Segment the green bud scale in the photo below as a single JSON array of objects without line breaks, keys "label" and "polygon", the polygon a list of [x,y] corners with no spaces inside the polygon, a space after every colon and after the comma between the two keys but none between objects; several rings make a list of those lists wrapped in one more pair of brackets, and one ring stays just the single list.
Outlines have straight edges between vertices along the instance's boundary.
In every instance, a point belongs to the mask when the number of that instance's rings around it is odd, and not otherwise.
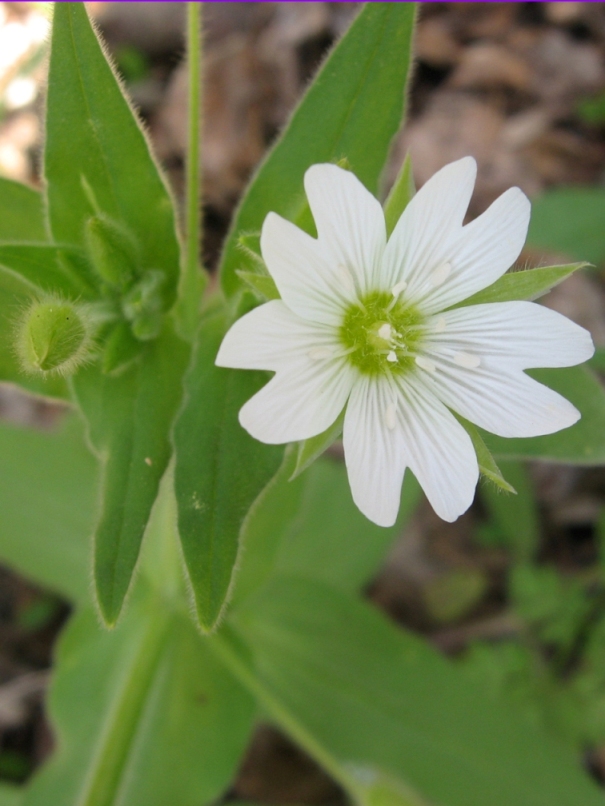
[{"label": "green bud scale", "polygon": [[92,342],[92,325],[85,307],[59,298],[50,297],[34,301],[19,318],[15,328],[15,349],[23,371],[30,374],[49,375],[70,375],[90,357]]}]

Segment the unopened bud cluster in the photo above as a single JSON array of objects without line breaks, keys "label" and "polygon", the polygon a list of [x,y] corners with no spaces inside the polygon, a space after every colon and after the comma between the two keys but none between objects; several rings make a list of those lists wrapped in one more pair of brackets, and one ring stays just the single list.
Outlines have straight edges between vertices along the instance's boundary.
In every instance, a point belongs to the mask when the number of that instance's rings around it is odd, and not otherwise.
[{"label": "unopened bud cluster", "polygon": [[142,343],[156,338],[161,331],[165,309],[164,294],[165,277],[162,271],[143,268],[136,239],[123,227],[105,215],[95,215],[87,221],[85,231],[87,258],[82,255],[86,270],[93,269],[100,300],[86,304],[72,301],[53,295],[37,297],[21,314],[15,326],[15,350],[24,372],[46,375],[55,374],[70,375],[96,352],[103,351],[102,365],[105,372],[119,371],[138,356],[142,348]]}]

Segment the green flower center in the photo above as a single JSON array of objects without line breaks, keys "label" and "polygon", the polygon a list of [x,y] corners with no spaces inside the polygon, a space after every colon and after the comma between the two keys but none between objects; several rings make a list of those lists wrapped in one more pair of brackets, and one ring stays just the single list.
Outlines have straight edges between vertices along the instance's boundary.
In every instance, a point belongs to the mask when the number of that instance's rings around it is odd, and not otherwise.
[{"label": "green flower center", "polygon": [[416,308],[388,292],[372,292],[364,297],[361,301],[350,306],[346,312],[339,333],[340,339],[351,363],[362,373],[370,375],[393,373],[404,373],[412,369],[417,351],[424,329],[424,318]]}]

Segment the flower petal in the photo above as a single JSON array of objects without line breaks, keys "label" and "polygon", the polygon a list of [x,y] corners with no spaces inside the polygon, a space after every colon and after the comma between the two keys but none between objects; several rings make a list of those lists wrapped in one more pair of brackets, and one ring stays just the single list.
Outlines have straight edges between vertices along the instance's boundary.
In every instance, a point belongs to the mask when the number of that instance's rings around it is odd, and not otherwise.
[{"label": "flower petal", "polygon": [[288,368],[295,361],[314,352],[317,354],[334,352],[340,348],[333,328],[319,324],[315,325],[307,322],[296,315],[280,300],[272,300],[254,309],[235,322],[225,336],[221,345],[215,362],[217,366],[247,369],[254,369],[275,371]]},{"label": "flower petal", "polygon": [[275,281],[283,301],[294,312],[304,319],[325,324],[338,325],[342,318],[342,310],[355,296],[354,288],[350,288],[338,272],[338,267],[323,245],[293,224],[274,213],[269,213],[264,221],[261,236],[261,251],[270,273]]},{"label": "flower petal", "polygon": [[382,258],[386,242],[386,229],[384,215],[380,203],[364,186],[354,174],[333,164],[318,164],[308,169],[305,175],[305,188],[316,226],[320,243],[329,249],[337,265],[343,266],[350,272],[362,294],[375,289],[381,269]]},{"label": "flower petal", "polygon": [[395,522],[399,508],[405,465],[400,432],[387,424],[389,405],[395,415],[397,392],[388,378],[374,378],[361,375],[354,385],[348,404],[345,417],[343,438],[346,464],[353,498],[357,506],[365,516],[380,526],[392,526]]},{"label": "flower petal", "polygon": [[442,403],[413,375],[406,375],[397,380],[401,401],[397,412],[404,448],[404,459],[422,487],[435,512],[445,521],[452,522],[468,509],[473,500],[479,473],[476,455],[469,435]]},{"label": "flower petal", "polygon": [[432,313],[450,306],[489,286],[505,273],[519,256],[526,238],[530,215],[530,202],[520,189],[513,187],[504,193],[480,216],[462,229],[458,235],[453,234],[452,239],[446,246],[442,259],[451,265],[451,272],[447,280],[437,287],[421,290],[417,300],[425,313]]},{"label": "flower petal", "polygon": [[440,358],[452,361],[456,355],[463,353],[479,357],[482,364],[495,368],[504,367],[519,369],[538,367],[560,367],[571,366],[587,360],[594,354],[594,346],[589,332],[562,315],[539,304],[525,301],[510,301],[476,305],[447,311],[440,315],[441,332],[429,335],[426,341],[426,353],[431,359]]},{"label": "flower petal", "polygon": [[475,160],[471,157],[466,157],[443,167],[428,180],[410,202],[398,222],[388,242],[384,255],[381,279],[381,286],[385,291],[404,279],[408,285],[408,293],[414,298],[420,295],[432,272],[449,259],[449,248],[453,236],[459,235],[467,208],[473,191],[477,169]]},{"label": "flower petal", "polygon": [[433,358],[436,369],[434,373],[425,373],[423,379],[443,403],[477,425],[502,437],[529,437],[550,434],[573,425],[581,415],[574,406],[559,394],[534,380],[519,370],[494,368],[487,361],[474,368],[463,367],[446,357]]},{"label": "flower petal", "polygon": [[279,444],[307,439],[323,432],[334,422],[344,407],[354,382],[354,372],[345,359],[314,360],[305,355],[292,362],[288,368],[280,371],[255,395],[240,410],[239,418],[241,425],[255,438],[268,444]]}]

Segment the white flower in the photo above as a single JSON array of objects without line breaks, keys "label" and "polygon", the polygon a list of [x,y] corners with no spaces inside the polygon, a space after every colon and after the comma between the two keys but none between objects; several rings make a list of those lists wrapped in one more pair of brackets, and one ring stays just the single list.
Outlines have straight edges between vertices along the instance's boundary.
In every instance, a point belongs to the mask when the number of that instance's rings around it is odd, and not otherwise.
[{"label": "white flower", "polygon": [[516,261],[525,240],[530,214],[530,202],[518,188],[509,189],[472,223],[462,226],[476,176],[476,163],[470,156],[446,166],[427,182],[408,205],[387,243],[382,207],[353,174],[330,164],[313,165],[305,174],[305,187],[318,232],[317,240],[272,212],[265,218],[261,239],[262,255],[282,297],[261,305],[237,321],[225,336],[216,360],[218,366],[275,371],[275,376],[240,410],[240,423],[255,439],[274,444],[303,440],[326,431],[346,406],[343,440],[348,475],[355,503],[370,520],[385,527],[395,523],[406,466],[414,473],[439,517],[452,522],[471,505],[478,477],[477,458],[468,434],[449,410],[502,437],[529,437],[552,433],[576,423],[580,414],[570,402],[522,372],[526,368],[571,366],[589,358],[595,350],[588,332],[556,312],[531,302],[517,301],[449,308],[496,281]]}]

